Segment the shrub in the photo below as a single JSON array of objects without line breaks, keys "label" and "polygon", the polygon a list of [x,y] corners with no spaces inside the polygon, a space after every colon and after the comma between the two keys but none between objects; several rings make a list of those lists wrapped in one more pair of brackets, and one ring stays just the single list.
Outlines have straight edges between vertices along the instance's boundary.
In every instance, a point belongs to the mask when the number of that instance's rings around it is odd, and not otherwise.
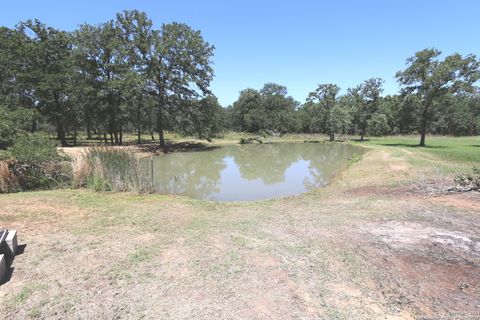
[{"label": "shrub", "polygon": [[455,183],[461,187],[468,190],[480,190],[480,169],[475,167],[472,168],[472,173],[466,174],[460,174],[455,177]]},{"label": "shrub", "polygon": [[10,147],[15,140],[17,135],[21,132],[24,132],[31,129],[32,122],[36,117],[36,111],[31,109],[23,108],[18,108],[13,111],[11,111],[4,107],[0,105],[0,148],[5,148]]},{"label": "shrub", "polygon": [[60,160],[60,156],[58,155],[56,147],[56,143],[50,140],[46,137],[39,134],[32,134],[28,135],[22,135],[17,138],[14,143],[11,149],[11,155],[18,161],[23,162],[36,163],[40,163],[48,161],[53,161]]},{"label": "shrub", "polygon": [[60,161],[61,157],[58,155],[55,143],[43,136],[38,134],[33,134],[29,135],[21,135],[17,137],[8,153],[9,160],[0,162],[0,193],[37,189],[48,189],[62,187],[70,184],[70,170],[68,165]]},{"label": "shrub", "polygon": [[16,192],[19,191],[37,189],[49,189],[67,186],[70,182],[70,173],[69,166],[64,162],[55,161],[49,162],[37,163],[21,162],[14,160],[9,160],[7,161],[0,161],[0,193]]}]

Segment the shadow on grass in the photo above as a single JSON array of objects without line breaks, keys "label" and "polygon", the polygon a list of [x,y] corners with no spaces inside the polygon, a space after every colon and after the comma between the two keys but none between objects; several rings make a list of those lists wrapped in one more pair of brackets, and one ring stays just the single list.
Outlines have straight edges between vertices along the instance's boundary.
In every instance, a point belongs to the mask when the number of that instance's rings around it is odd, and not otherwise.
[{"label": "shadow on grass", "polygon": [[479,147],[480,149],[480,145],[470,145],[473,147]]},{"label": "shadow on grass", "polygon": [[379,143],[379,145],[387,146],[400,147],[417,148],[436,149],[446,149],[449,147],[443,146],[430,146],[432,145],[421,146],[417,144],[396,143]]},{"label": "shadow on grass", "polygon": [[361,142],[359,143],[363,142],[367,142],[371,140],[367,138],[362,139],[364,140],[358,139],[352,139],[352,141],[357,142]]}]

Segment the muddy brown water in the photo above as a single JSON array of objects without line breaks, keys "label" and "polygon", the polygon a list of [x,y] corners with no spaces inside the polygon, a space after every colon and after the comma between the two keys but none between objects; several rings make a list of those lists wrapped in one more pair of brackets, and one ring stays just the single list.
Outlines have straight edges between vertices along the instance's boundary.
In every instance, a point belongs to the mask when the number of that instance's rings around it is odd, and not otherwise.
[{"label": "muddy brown water", "polygon": [[354,156],[361,153],[361,149],[350,145],[335,143],[280,143],[276,144],[258,144],[227,146],[201,149],[197,151],[179,152],[147,158],[144,163],[148,170],[156,192],[167,194],[187,195],[194,198],[221,201],[248,201],[275,198],[303,193],[324,186],[339,172],[347,167],[350,159]]}]

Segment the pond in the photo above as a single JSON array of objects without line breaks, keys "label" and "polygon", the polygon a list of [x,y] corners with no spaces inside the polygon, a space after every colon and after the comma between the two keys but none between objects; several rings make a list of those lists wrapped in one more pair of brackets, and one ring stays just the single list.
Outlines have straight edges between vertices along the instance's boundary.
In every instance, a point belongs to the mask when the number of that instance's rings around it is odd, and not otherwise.
[{"label": "pond", "polygon": [[149,170],[153,165],[153,180],[155,191],[160,193],[169,194],[187,195],[195,198],[220,201],[247,201],[275,198],[302,193],[324,186],[340,171],[346,168],[352,156],[362,153],[360,149],[350,145],[335,143],[279,143],[277,144],[255,144],[226,146],[202,149],[198,151],[172,153],[153,157],[153,162],[147,157],[145,164],[149,163]]}]

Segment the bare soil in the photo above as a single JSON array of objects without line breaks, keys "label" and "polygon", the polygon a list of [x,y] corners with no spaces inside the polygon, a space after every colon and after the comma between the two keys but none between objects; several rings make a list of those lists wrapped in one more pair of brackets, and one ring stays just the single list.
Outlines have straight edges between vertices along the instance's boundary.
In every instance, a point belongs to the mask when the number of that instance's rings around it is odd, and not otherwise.
[{"label": "bare soil", "polygon": [[11,319],[39,318],[47,319],[371,319],[472,318],[480,313],[480,194],[474,192],[431,197],[409,191],[408,185],[417,175],[407,159],[395,157],[387,149],[371,151],[325,188],[307,194],[268,201],[231,203],[218,203],[173,196],[99,193],[85,190],[62,190],[0,195],[0,226],[18,229],[21,251],[12,264],[7,281],[0,286],[0,318]]}]

